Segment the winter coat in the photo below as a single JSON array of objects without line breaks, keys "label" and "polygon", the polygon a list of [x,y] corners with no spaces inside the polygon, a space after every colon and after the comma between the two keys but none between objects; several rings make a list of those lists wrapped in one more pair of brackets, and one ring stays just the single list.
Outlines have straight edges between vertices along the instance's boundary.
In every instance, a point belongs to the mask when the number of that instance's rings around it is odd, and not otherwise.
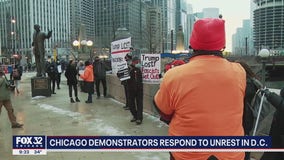
[{"label": "winter coat", "polygon": [[58,72],[56,62],[52,61],[54,62],[47,62],[46,67],[46,71],[51,80],[57,79],[57,76]]},{"label": "winter coat", "polygon": [[133,92],[135,92],[143,90],[142,75],[142,73],[140,69],[136,67],[132,66],[129,72],[130,77],[131,78],[127,80],[127,87],[130,93]]},{"label": "winter coat", "polygon": [[[244,134],[242,123],[245,90],[246,84],[246,75],[245,71],[240,64],[231,62],[221,57],[209,55],[201,55],[191,58],[190,63],[189,63],[173,68],[166,72],[159,89],[154,97],[155,103],[161,112],[164,114],[172,117],[169,126],[169,136],[243,136]],[[232,159],[239,160],[244,159],[244,152],[172,152],[172,154],[176,160],[183,160],[187,159],[204,160],[213,155],[219,159]]]},{"label": "winter coat", "polygon": [[245,134],[248,135],[251,131],[253,127],[254,120],[253,109],[254,109],[252,105],[251,107],[251,103],[258,89],[257,85],[254,82],[253,78],[247,76],[246,82],[246,86],[244,102],[243,125]]},{"label": "winter coat", "polygon": [[93,67],[92,65],[89,65],[85,67],[85,69],[84,74],[81,74],[80,76],[84,81],[89,82],[94,82],[94,78]]},{"label": "winter coat", "polygon": [[67,77],[67,85],[76,85],[77,83],[77,77],[76,77],[78,74],[78,72],[75,66],[70,64],[69,64],[66,69],[65,74],[66,79]]},{"label": "winter coat", "polygon": [[94,76],[95,76],[97,80],[105,79],[106,77],[106,68],[105,64],[101,61],[95,61],[93,66],[94,68]]},{"label": "winter coat", "polygon": [[[267,95],[265,94],[267,99],[276,109],[276,110],[274,114],[273,119],[270,130],[269,136],[271,136],[272,140],[272,148],[276,149],[283,148],[284,148],[284,115],[283,117],[284,111],[284,99],[280,96],[272,92],[271,93]],[[265,152],[261,158],[260,160],[282,160],[284,159],[284,155],[283,152]]]},{"label": "winter coat", "polygon": [[0,101],[6,100],[10,100],[10,91],[7,86],[8,84],[8,83],[4,77],[0,77]]},{"label": "winter coat", "polygon": [[[284,115],[283,117],[284,111],[284,99],[280,96],[275,93],[272,92],[268,95],[266,95],[267,100],[276,108],[276,110],[273,118],[271,131],[274,131],[270,134],[277,135],[284,135]],[[283,144],[284,146],[284,136],[283,138]],[[273,128],[274,127],[276,128]],[[272,130],[273,129],[275,130]]]}]

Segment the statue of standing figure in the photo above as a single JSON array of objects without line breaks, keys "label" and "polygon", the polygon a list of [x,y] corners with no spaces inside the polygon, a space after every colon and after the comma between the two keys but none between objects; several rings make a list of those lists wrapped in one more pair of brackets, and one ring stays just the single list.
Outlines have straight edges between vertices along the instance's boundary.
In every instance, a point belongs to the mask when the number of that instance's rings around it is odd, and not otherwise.
[{"label": "statue of standing figure", "polygon": [[32,46],[34,46],[34,50],[33,51],[35,56],[36,66],[37,73],[36,76],[39,77],[44,77],[46,76],[45,65],[45,48],[44,43],[45,39],[49,39],[51,37],[52,33],[53,32],[48,30],[48,32],[47,34],[43,32],[40,31],[40,27],[37,23],[34,27],[35,31],[33,35],[33,39]]}]

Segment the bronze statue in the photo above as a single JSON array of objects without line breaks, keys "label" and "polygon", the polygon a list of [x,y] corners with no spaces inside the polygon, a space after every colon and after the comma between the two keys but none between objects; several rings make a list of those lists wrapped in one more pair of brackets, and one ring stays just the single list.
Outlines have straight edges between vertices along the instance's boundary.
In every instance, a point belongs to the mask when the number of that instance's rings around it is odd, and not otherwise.
[{"label": "bronze statue", "polygon": [[53,32],[48,30],[48,32],[47,34],[43,32],[40,31],[40,27],[37,23],[34,27],[35,31],[33,35],[33,39],[32,46],[34,46],[34,50],[33,51],[35,56],[36,66],[37,73],[36,76],[39,77],[44,77],[46,76],[45,67],[45,50],[44,43],[45,39],[49,39],[51,37],[52,33]]}]

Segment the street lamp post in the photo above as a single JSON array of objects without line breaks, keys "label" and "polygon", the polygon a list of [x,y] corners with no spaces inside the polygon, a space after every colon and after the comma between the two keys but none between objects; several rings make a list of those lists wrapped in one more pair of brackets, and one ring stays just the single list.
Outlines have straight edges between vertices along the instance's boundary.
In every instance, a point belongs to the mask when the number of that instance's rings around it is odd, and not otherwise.
[{"label": "street lamp post", "polygon": [[87,42],[87,46],[89,47],[90,51],[89,55],[90,53],[90,59],[92,62],[93,58],[93,52],[92,48],[93,44],[93,41],[89,40]]},{"label": "street lamp post", "polygon": [[14,25],[16,25],[16,21],[13,17],[11,20],[11,31],[12,45],[12,54],[15,54],[16,50],[16,34],[17,34],[15,30],[16,26]]},{"label": "street lamp post", "polygon": [[[73,41],[73,45],[76,49],[78,53],[79,51],[79,48],[80,44],[78,40],[74,40],[76,41]],[[73,55],[75,59],[79,59],[79,52],[77,58],[75,55]]]},{"label": "street lamp post", "polygon": [[269,57],[269,50],[267,49],[262,49],[260,50],[258,55],[261,57],[262,67],[262,71],[261,78],[263,86],[265,87],[265,77],[266,69],[265,71],[266,66],[266,62],[268,57]]},{"label": "street lamp post", "polygon": [[83,39],[80,43],[78,40],[74,40],[76,41],[73,41],[73,46],[77,49],[78,53],[78,54],[77,58],[79,59],[80,52],[81,53],[86,53],[85,50],[86,52],[85,48],[86,49],[85,47],[89,47],[90,51],[89,55],[91,60],[92,60],[92,53],[91,55],[92,51],[93,41],[89,40],[90,41],[84,40]]}]

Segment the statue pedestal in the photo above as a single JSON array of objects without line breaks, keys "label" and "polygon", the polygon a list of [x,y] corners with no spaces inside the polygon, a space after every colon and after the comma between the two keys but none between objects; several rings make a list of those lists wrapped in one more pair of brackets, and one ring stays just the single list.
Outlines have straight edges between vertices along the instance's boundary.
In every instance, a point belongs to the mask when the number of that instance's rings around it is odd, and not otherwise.
[{"label": "statue pedestal", "polygon": [[43,96],[50,97],[51,95],[51,89],[50,78],[44,77],[34,77],[32,78],[31,79],[31,85],[32,97],[39,96]]}]

